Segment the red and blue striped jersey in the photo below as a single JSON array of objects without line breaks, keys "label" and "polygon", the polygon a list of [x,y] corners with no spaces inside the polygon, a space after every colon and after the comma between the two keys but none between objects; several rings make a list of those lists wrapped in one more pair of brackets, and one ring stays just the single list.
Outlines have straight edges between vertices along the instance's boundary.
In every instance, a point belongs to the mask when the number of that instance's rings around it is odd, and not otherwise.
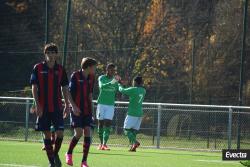
[{"label": "red and blue striped jersey", "polygon": [[90,98],[90,94],[93,93],[94,84],[95,80],[94,75],[89,75],[87,78],[83,75],[82,70],[81,70],[74,72],[71,76],[71,77],[69,85],[69,90],[74,101],[81,111],[84,116],[92,115],[92,103]]},{"label": "red and blue striped jersey", "polygon": [[45,113],[46,112],[51,112],[58,111],[62,110],[62,100],[61,87],[67,86],[68,84],[68,80],[66,72],[62,66],[56,63],[53,68],[49,68],[46,62],[42,62],[35,65],[32,72],[30,81],[31,85],[36,84],[38,88],[38,97],[39,103],[43,108]]}]

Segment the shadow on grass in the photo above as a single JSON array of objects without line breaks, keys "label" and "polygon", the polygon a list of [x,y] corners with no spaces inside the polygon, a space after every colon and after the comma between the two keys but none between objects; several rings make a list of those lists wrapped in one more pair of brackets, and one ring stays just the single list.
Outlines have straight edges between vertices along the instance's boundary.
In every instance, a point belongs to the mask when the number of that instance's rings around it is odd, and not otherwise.
[{"label": "shadow on grass", "polygon": [[[90,152],[90,154],[97,155],[105,155],[116,156],[120,156],[135,157],[152,157],[154,156],[142,155],[138,154],[135,152],[130,152],[130,154],[123,153],[125,154],[119,153],[113,153],[111,152],[117,151],[119,150],[113,150],[108,152],[107,151],[105,152]],[[81,154],[84,152],[75,152]]]},{"label": "shadow on grass", "polygon": [[147,151],[143,150],[142,153],[151,154],[155,154],[168,155],[172,155],[187,156],[202,157],[216,157],[216,158],[220,156],[212,155],[199,154],[185,153],[173,153],[167,152],[163,153],[165,152],[161,152]]}]

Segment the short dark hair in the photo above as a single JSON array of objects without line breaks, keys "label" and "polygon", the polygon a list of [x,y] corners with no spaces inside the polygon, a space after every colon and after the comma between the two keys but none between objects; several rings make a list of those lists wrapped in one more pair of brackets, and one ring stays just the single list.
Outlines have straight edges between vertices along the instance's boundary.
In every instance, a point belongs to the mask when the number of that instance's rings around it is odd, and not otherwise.
[{"label": "short dark hair", "polygon": [[106,70],[107,69],[115,68],[116,67],[115,64],[111,63],[110,63],[106,66]]},{"label": "short dark hair", "polygon": [[87,69],[87,68],[92,66],[97,65],[97,61],[95,59],[88,57],[84,58],[83,58],[81,62],[81,68],[83,69]]},{"label": "short dark hair", "polygon": [[137,76],[133,79],[137,85],[142,85],[143,83],[143,81],[142,76]]},{"label": "short dark hair", "polygon": [[57,55],[58,51],[58,47],[55,45],[57,44],[51,43],[47,44],[44,46],[44,54],[48,53],[49,52],[55,52]]}]

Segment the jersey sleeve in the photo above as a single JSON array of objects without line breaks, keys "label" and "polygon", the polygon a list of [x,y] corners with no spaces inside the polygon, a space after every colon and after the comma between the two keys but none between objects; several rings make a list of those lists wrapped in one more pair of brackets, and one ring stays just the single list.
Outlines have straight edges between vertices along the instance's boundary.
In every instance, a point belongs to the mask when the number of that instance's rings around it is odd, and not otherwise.
[{"label": "jersey sleeve", "polygon": [[62,73],[61,86],[63,87],[69,85],[69,83],[66,71],[63,67]]},{"label": "jersey sleeve", "polygon": [[135,90],[131,87],[127,88],[124,88],[120,83],[119,86],[119,90],[121,93],[129,96],[133,95],[134,91]]},{"label": "jersey sleeve", "polygon": [[102,78],[104,77],[100,76],[98,79],[98,85],[100,89],[104,88],[110,85],[112,85],[111,82],[111,81],[107,83],[103,83],[103,79]]},{"label": "jersey sleeve", "polygon": [[34,66],[34,67],[32,71],[30,79],[30,83],[31,85],[38,84],[38,70],[37,66]]}]

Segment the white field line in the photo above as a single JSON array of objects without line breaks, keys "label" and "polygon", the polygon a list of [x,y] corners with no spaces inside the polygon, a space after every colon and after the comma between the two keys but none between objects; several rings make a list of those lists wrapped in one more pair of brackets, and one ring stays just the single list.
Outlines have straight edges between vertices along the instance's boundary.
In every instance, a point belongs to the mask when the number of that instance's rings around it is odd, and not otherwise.
[{"label": "white field line", "polygon": [[29,165],[25,165],[11,164],[1,164],[0,162],[0,166],[13,167],[38,167],[40,166]]},{"label": "white field line", "polygon": [[215,160],[193,160],[196,161],[201,162],[214,163],[220,163],[233,164],[240,163],[236,161],[229,161]]}]

